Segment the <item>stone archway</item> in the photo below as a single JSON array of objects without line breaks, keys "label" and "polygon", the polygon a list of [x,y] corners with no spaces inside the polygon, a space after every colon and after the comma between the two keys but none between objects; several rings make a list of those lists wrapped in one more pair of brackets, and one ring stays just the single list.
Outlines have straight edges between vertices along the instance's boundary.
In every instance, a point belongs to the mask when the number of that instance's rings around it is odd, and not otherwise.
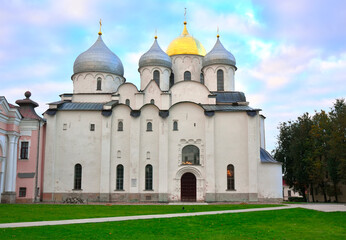
[{"label": "stone archway", "polygon": [[196,177],[193,173],[189,172],[186,173],[181,176],[181,201],[184,202],[196,202],[197,198],[196,199],[197,193],[197,189],[196,185],[197,185]]}]

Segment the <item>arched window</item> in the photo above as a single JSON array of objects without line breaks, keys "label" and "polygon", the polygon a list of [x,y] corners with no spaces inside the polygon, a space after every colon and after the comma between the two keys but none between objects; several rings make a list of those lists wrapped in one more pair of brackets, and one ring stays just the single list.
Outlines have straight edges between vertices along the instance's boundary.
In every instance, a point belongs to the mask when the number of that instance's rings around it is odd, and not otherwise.
[{"label": "arched window", "polygon": [[123,123],[124,122],[120,121],[118,123],[118,131],[123,131]]},{"label": "arched window", "polygon": [[157,70],[156,69],[153,73],[153,78],[157,85],[160,87],[160,72]]},{"label": "arched window", "polygon": [[199,148],[193,145],[186,145],[182,150],[182,164],[195,165],[201,164],[199,162]]},{"label": "arched window", "polygon": [[186,81],[191,80],[191,72],[187,71],[185,71],[184,74],[184,80]]},{"label": "arched window", "polygon": [[178,131],[178,122],[177,121],[173,121],[173,131]]},{"label": "arched window", "polygon": [[152,131],[152,123],[151,122],[147,122],[147,131]]},{"label": "arched window", "polygon": [[151,99],[150,102],[151,104],[155,104],[155,100],[153,99]]},{"label": "arched window", "polygon": [[175,74],[171,73],[170,78],[170,86],[171,88],[174,84],[174,75]]},{"label": "arched window", "polygon": [[152,165],[148,164],[147,166],[146,164],[145,171],[145,190],[152,190],[153,188],[153,170]]},{"label": "arched window", "polygon": [[81,186],[82,174],[82,168],[81,164],[76,164],[74,168],[74,190],[81,190]]},{"label": "arched window", "polygon": [[224,91],[224,74],[223,70],[219,69],[217,72],[217,91]]},{"label": "arched window", "polygon": [[200,83],[203,84],[204,84],[204,75],[202,72],[200,75]]},{"label": "arched window", "polygon": [[99,77],[97,79],[97,90],[101,90],[102,79]]},{"label": "arched window", "polygon": [[231,164],[230,163],[227,167],[227,190],[235,190],[234,170],[234,166]]},{"label": "arched window", "polygon": [[126,99],[125,102],[126,105],[130,106],[130,100],[128,99]]},{"label": "arched window", "polygon": [[123,165],[119,164],[118,166],[117,164],[116,177],[116,190],[123,190],[124,176],[124,169]]}]

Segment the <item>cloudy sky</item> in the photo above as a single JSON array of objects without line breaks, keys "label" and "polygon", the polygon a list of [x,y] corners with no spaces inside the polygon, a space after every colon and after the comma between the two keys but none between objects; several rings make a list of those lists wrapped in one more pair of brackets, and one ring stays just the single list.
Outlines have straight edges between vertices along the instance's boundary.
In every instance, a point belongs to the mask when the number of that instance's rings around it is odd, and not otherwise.
[{"label": "cloudy sky", "polygon": [[345,98],[346,91],[346,1],[338,0],[301,0],[279,1],[273,0],[175,1],[85,0],[0,0],[0,28],[2,37],[0,39],[0,95],[4,95],[11,104],[22,97],[26,90],[32,91],[32,99],[41,104],[37,112],[42,113],[47,107],[46,103],[59,100],[59,94],[72,92],[72,84],[71,77],[75,58],[81,53],[86,50],[96,41],[99,28],[99,18],[103,23],[103,39],[110,49],[118,55],[123,62],[126,80],[139,86],[138,61],[140,57],[152,44],[156,28],[160,47],[165,50],[170,42],[182,32],[184,18],[184,8],[187,8],[188,31],[203,44],[207,52],[211,50],[216,40],[217,26],[220,30],[220,39],[225,47],[232,52],[237,61],[235,84],[237,91],[244,91],[251,106],[263,109],[262,113],[266,116],[266,128],[267,148],[270,152],[275,146],[279,123],[294,119],[305,112],[311,113],[321,109],[329,110],[336,98]]}]

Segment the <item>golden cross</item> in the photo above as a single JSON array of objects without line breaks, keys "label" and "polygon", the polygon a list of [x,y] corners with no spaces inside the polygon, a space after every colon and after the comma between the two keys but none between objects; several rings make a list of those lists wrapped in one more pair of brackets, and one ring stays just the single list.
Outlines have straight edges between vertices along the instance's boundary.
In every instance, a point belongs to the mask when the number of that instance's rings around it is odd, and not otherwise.
[{"label": "golden cross", "polygon": [[186,22],[186,7],[185,9],[184,16]]},{"label": "golden cross", "polygon": [[102,23],[101,18],[99,22],[100,26],[100,29],[98,34],[101,35],[102,35],[101,26],[102,28]]}]

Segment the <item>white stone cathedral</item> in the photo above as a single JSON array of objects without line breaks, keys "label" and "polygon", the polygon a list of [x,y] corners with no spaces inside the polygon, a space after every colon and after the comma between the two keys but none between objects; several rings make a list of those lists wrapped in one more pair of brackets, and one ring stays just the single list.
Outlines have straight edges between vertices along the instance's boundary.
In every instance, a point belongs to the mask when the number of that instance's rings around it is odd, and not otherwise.
[{"label": "white stone cathedral", "polygon": [[43,197],[43,201],[62,201],[73,196],[89,201],[162,202],[189,201],[207,202],[226,201],[273,201],[282,200],[282,166],[272,158],[264,148],[264,117],[259,114],[260,109],[251,108],[243,93],[234,90],[234,76],[237,69],[235,57],[223,47],[218,36],[212,50],[207,54],[202,44],[188,33],[185,21],[182,34],[171,42],[166,53],[159,47],[156,36],[152,47],[139,59],[140,89],[125,80],[122,62],[104,43],[100,32],[97,41],[86,51],[80,54],[75,61],[72,76],[73,94],[61,94],[61,100],[50,104],[44,115],[47,121]]}]

